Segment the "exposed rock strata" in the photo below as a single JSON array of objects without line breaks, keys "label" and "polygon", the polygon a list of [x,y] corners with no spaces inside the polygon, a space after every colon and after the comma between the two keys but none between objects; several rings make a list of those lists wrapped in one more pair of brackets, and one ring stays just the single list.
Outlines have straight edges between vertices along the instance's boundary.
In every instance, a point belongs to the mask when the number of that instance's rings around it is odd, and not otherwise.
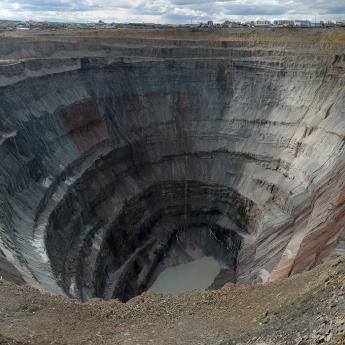
[{"label": "exposed rock strata", "polygon": [[343,237],[345,198],[344,180],[345,32],[283,31],[206,34],[186,32],[124,32],[45,34],[6,34],[1,38],[0,53],[0,189],[0,247],[7,261],[18,269],[17,278],[54,292],[61,292],[84,299],[94,296],[128,298],[146,289],[162,268],[162,256],[174,250],[174,238],[182,234],[186,248],[198,242],[197,252],[201,255],[208,250],[204,240],[197,241],[195,235],[220,243],[222,248],[231,254],[228,262],[223,262],[232,273],[233,281],[266,281],[279,279],[310,268],[345,249]]}]

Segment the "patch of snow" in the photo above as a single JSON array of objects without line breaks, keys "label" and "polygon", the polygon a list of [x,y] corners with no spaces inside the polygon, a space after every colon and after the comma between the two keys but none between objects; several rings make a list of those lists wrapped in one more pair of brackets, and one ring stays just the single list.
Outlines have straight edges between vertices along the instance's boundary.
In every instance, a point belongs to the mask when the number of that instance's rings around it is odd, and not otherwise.
[{"label": "patch of snow", "polygon": [[53,181],[54,180],[53,176],[47,176],[49,177],[45,177],[42,182],[43,187],[48,188],[49,188]]},{"label": "patch of snow", "polygon": [[76,286],[75,277],[74,277],[70,280],[72,280],[71,284],[69,288],[69,293],[73,296],[75,297],[76,295]]},{"label": "patch of snow", "polygon": [[70,177],[66,179],[65,182],[68,186],[72,185],[76,180],[75,178],[71,177]]},{"label": "patch of snow", "polygon": [[[42,260],[43,263],[48,263],[49,261],[49,259],[46,250],[43,236],[34,236],[36,237],[32,240],[31,241],[32,246],[34,247],[40,256]],[[39,232],[42,232],[42,229],[46,228],[44,224],[38,227]]]},{"label": "patch of snow", "polygon": [[270,273],[266,270],[264,269],[262,269],[261,268],[260,273],[259,275],[263,283],[267,283],[268,282],[270,277]]},{"label": "patch of snow", "polygon": [[14,131],[6,133],[1,133],[0,136],[0,145],[1,145],[8,139],[15,137],[17,135],[17,131]]}]

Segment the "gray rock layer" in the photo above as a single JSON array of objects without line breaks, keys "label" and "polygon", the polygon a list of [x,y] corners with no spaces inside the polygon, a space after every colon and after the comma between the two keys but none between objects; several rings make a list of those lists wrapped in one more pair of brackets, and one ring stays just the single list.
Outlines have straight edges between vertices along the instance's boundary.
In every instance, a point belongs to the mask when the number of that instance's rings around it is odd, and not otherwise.
[{"label": "gray rock layer", "polygon": [[[125,32],[4,33],[0,42],[0,271],[10,272],[13,279],[22,280],[50,291],[84,299],[94,296],[128,298],[146,289],[166,264],[177,263],[182,251],[188,257],[217,252],[232,281],[245,282],[265,282],[282,278],[311,268],[327,258],[344,252],[345,189],[344,185],[345,83],[345,35],[343,31],[314,31],[264,30],[259,32],[245,31],[224,34],[196,33],[184,31]],[[183,250],[176,250],[176,237],[185,239]],[[171,250],[176,254],[164,261],[164,256]]]}]

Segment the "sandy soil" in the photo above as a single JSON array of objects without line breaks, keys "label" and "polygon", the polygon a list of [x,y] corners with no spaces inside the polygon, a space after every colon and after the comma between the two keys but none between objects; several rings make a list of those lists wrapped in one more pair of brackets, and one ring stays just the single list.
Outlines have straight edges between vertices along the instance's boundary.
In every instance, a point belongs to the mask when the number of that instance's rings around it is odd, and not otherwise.
[{"label": "sandy soil", "polygon": [[345,257],[326,265],[322,265],[313,270],[281,282],[264,285],[239,286],[227,285],[221,290],[205,292],[193,291],[176,295],[166,295],[147,293],[137,297],[124,304],[116,300],[106,301],[95,299],[82,303],[59,296],[48,295],[27,286],[18,286],[2,280],[0,284],[0,344],[122,344],[161,345],[176,344],[213,344],[318,344],[322,343],[337,344],[345,344]]}]

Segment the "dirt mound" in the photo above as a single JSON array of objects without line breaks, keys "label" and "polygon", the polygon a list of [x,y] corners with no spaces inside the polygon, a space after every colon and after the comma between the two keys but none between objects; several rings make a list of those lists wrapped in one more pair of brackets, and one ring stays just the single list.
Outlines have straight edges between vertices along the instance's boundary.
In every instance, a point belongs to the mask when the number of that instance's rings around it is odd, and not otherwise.
[{"label": "dirt mound", "polygon": [[345,344],[345,257],[310,271],[280,282],[263,285],[227,285],[221,290],[204,292],[196,290],[176,295],[165,295],[146,293],[125,303],[114,300],[108,302],[98,299],[93,299],[86,303],[47,294],[26,286],[17,286],[2,280],[0,287],[0,314],[1,344],[65,344],[156,344],[263,344]]}]

